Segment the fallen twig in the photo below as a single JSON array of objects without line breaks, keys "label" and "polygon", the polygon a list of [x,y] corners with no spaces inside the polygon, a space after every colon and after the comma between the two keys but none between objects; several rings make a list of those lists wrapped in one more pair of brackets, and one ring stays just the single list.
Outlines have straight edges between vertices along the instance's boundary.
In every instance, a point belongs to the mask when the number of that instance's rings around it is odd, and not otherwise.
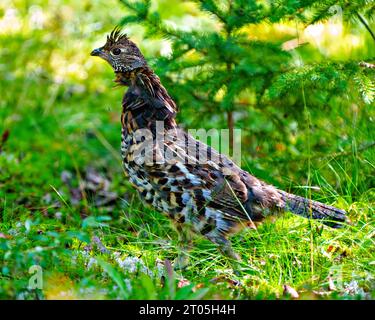
[{"label": "fallen twig", "polygon": [[375,69],[375,64],[373,64],[366,62],[363,61],[359,63],[359,66],[372,69]]},{"label": "fallen twig", "polygon": [[10,132],[8,129],[4,131],[1,137],[0,144],[0,153],[2,152],[3,148],[3,147],[8,139],[9,137]]}]

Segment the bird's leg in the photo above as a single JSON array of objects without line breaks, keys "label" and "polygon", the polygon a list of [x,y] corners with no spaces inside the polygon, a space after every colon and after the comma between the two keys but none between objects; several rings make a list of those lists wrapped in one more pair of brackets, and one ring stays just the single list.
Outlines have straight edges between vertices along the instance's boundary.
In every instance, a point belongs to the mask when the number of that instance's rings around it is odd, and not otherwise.
[{"label": "bird's leg", "polygon": [[187,227],[182,224],[183,223],[180,223],[176,224],[176,229],[178,233],[179,237],[179,252],[174,264],[174,269],[177,270],[181,270],[185,269],[188,265],[189,261],[189,252],[192,247],[192,239],[191,234]]},{"label": "bird's leg", "polygon": [[218,246],[218,250],[225,256],[229,259],[235,273],[238,274],[240,269],[241,258],[238,253],[236,253],[233,249],[231,245],[231,243],[221,231],[217,229],[215,229],[204,235],[206,238]]}]

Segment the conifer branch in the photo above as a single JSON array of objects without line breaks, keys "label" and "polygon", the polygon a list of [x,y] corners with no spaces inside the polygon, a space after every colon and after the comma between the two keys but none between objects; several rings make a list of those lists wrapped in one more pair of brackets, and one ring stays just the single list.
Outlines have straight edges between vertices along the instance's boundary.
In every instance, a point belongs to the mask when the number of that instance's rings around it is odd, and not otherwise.
[{"label": "conifer branch", "polygon": [[375,41],[375,36],[374,32],[373,32],[363,16],[360,13],[356,12],[356,15],[360,21],[365,27],[370,34],[373,40]]}]

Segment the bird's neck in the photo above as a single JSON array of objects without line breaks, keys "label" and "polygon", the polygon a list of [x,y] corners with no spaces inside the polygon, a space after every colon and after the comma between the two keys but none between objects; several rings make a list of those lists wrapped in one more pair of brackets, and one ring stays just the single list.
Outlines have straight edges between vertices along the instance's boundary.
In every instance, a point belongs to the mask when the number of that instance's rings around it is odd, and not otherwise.
[{"label": "bird's neck", "polygon": [[157,121],[163,122],[164,128],[168,129],[176,127],[175,117],[177,112],[177,108],[175,103],[161,83],[159,78],[150,67],[146,67],[135,72],[121,73],[116,73],[116,82],[125,85],[129,87],[123,98],[122,107],[123,105],[122,125],[127,128],[127,132],[142,128],[154,128]]}]

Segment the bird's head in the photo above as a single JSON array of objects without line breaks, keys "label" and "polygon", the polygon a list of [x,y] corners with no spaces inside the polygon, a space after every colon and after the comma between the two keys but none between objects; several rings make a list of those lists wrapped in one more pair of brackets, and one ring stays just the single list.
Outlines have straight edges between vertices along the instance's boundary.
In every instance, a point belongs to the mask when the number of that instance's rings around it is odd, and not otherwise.
[{"label": "bird's head", "polygon": [[107,36],[107,40],[104,46],[93,50],[91,53],[92,56],[98,56],[107,61],[111,65],[115,72],[128,72],[135,71],[142,68],[146,66],[147,64],[142,54],[138,48],[126,35],[121,33],[120,29],[117,27]]}]

